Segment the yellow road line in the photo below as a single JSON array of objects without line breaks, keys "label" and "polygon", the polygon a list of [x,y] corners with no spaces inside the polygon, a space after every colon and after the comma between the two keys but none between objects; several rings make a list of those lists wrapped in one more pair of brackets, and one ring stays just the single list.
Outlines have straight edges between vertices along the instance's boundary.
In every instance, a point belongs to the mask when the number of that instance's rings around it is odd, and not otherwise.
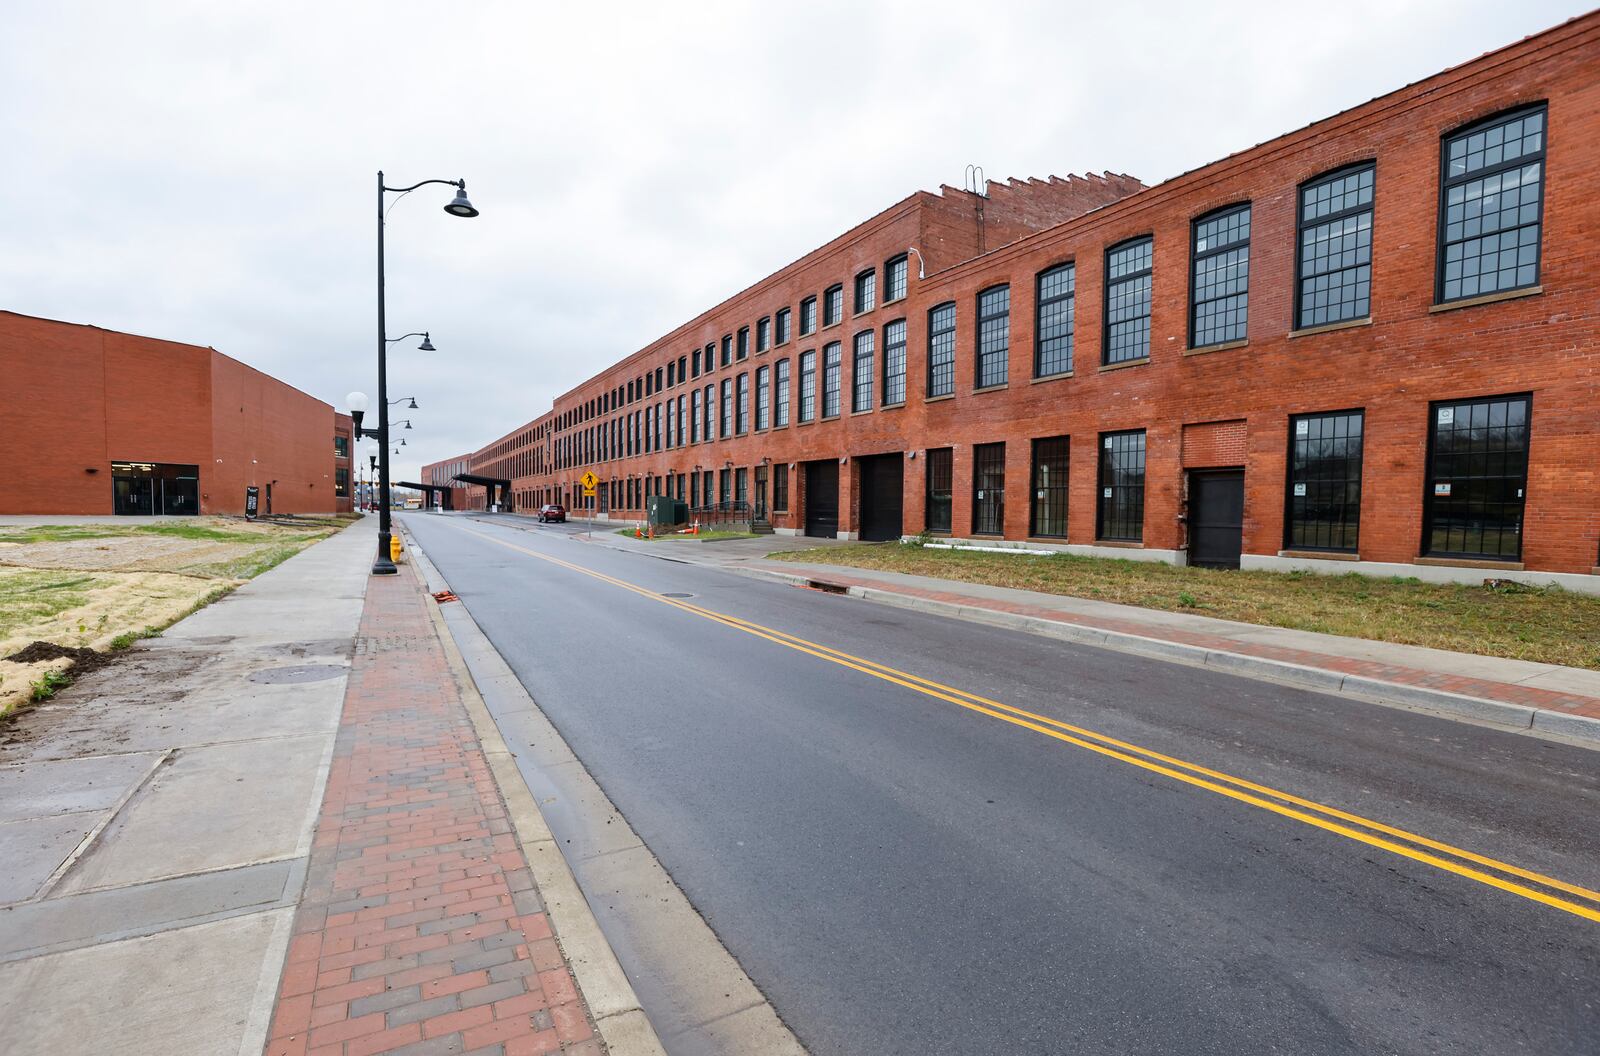
[{"label": "yellow road line", "polygon": [[[1600,904],[1600,893],[1436,840],[1083,728],[951,687],[768,627],[673,599],[597,571],[467,528],[462,530],[496,544],[607,583],[649,599],[815,657],[1170,778],[1523,897],[1599,923],[1600,907],[1577,903],[1377,835],[1381,833]],[[1350,825],[1364,826],[1375,832],[1362,831]]]}]

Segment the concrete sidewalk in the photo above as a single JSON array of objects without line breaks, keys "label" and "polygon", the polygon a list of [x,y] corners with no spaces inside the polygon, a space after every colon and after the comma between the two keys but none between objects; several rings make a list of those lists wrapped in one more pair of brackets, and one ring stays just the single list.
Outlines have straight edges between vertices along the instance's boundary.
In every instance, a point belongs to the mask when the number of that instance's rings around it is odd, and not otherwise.
[{"label": "concrete sidewalk", "polygon": [[[524,786],[502,791],[479,737],[499,738],[473,714],[420,582],[408,564],[394,578],[369,576],[375,529],[370,519],[312,547],[73,686],[0,732],[0,1049],[22,1053],[226,1056],[359,1056],[371,1053],[602,1053],[602,1045],[544,909],[523,833],[538,812]],[[630,1054],[659,1052],[647,1022],[631,1022]],[[584,950],[599,960],[611,955],[596,927]]]}]

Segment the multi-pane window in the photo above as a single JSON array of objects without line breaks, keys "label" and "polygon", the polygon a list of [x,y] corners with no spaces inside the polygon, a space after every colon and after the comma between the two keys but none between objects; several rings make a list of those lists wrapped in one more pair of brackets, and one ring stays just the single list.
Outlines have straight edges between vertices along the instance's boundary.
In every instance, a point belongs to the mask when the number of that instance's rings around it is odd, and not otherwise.
[{"label": "multi-pane window", "polygon": [[762,365],[756,373],[755,418],[755,428],[759,431],[768,429],[770,422],[770,368]]},{"label": "multi-pane window", "polygon": [[953,469],[953,448],[930,449],[925,453],[926,495],[925,503],[926,515],[926,529],[931,532],[950,532],[952,524]]},{"label": "multi-pane window", "polygon": [[1433,404],[1427,483],[1424,496],[1424,546],[1426,555],[1515,560],[1520,556],[1527,471],[1530,399],[1526,396],[1513,396]]},{"label": "multi-pane window", "polygon": [[334,440],[334,448],[336,457],[341,458],[349,458],[350,437],[345,435],[335,435]]},{"label": "multi-pane window", "polygon": [[1302,187],[1299,194],[1296,327],[1304,329],[1370,316],[1373,205],[1375,182],[1375,164],[1369,162],[1318,178]]},{"label": "multi-pane window", "polygon": [[1002,534],[1004,526],[1004,487],[1005,443],[978,444],[974,447],[973,492],[973,521],[972,530],[974,534]]},{"label": "multi-pane window", "polygon": [[775,382],[773,420],[775,428],[789,425],[790,361],[786,358],[777,362],[775,372]]},{"label": "multi-pane window", "polygon": [[[658,392],[664,388],[664,368],[659,366],[655,370],[654,374],[655,384],[655,390]],[[594,412],[594,408],[591,404],[585,417],[592,417]]]},{"label": "multi-pane window", "polygon": [[699,353],[698,348],[689,357],[691,368],[691,378],[698,378],[701,368]]},{"label": "multi-pane window", "polygon": [[1067,532],[1069,438],[1064,436],[1033,440],[1032,480],[1033,494],[1030,532],[1032,536],[1066,538]]},{"label": "multi-pane window", "polygon": [[827,418],[834,417],[840,414],[842,347],[841,342],[831,342],[823,348],[823,382],[822,417]]},{"label": "multi-pane window", "polygon": [[870,411],[873,407],[875,372],[874,366],[875,352],[874,343],[875,331],[868,330],[857,334],[854,340],[852,392],[852,412]]},{"label": "multi-pane window", "polygon": [[1008,375],[1007,367],[1009,344],[1009,286],[998,286],[979,293],[977,301],[977,332],[976,387],[981,388],[1006,383]]},{"label": "multi-pane window", "polygon": [[1441,302],[1534,286],[1539,282],[1546,112],[1543,105],[1494,119],[1451,136],[1444,142],[1441,196],[1441,231],[1437,298]]},{"label": "multi-pane window", "polygon": [[733,379],[727,378],[721,382],[721,393],[720,438],[727,438],[732,435],[733,415]]},{"label": "multi-pane window", "polygon": [[344,467],[337,467],[335,470],[335,478],[334,489],[336,497],[345,497],[349,495],[349,469]]},{"label": "multi-pane window", "polygon": [[799,402],[798,419],[800,423],[811,422],[816,416],[816,375],[815,350],[802,353],[800,360]]},{"label": "multi-pane window", "polygon": [[727,468],[723,468],[718,475],[718,488],[719,502],[725,507],[731,502],[731,471]]},{"label": "multi-pane window", "polygon": [[803,337],[814,332],[816,328],[817,299],[814,295],[801,300],[800,307],[799,334]]},{"label": "multi-pane window", "polygon": [[786,307],[777,312],[775,318],[775,343],[780,346],[790,341],[790,309]]},{"label": "multi-pane window", "polygon": [[1116,541],[1142,541],[1145,469],[1145,430],[1101,434],[1099,469],[1100,493],[1097,512],[1097,538]]},{"label": "multi-pane window", "polygon": [[772,483],[772,508],[774,512],[783,512],[788,510],[788,464],[779,462],[772,467],[773,478]]},{"label": "multi-pane window", "polygon": [[746,503],[748,499],[748,469],[744,467],[735,468],[734,478],[735,488],[734,501],[738,503]]},{"label": "multi-pane window", "polygon": [[675,446],[676,440],[675,436],[676,428],[676,400],[668,400],[666,404],[667,417],[665,447],[670,448]]},{"label": "multi-pane window", "polygon": [[844,293],[842,284],[837,284],[824,291],[823,312],[822,325],[826,327],[838,323],[842,318],[843,313]]},{"label": "multi-pane window", "polygon": [[1072,372],[1073,368],[1075,321],[1075,264],[1066,263],[1044,271],[1037,277],[1037,309],[1034,374],[1040,378]]},{"label": "multi-pane window", "polygon": [[686,370],[687,364],[687,357],[683,356],[679,356],[677,360],[677,369],[678,381],[681,385],[687,378]]},{"label": "multi-pane window", "polygon": [[1358,546],[1364,415],[1358,411],[1294,416],[1290,426],[1290,448],[1285,545],[1287,549],[1355,552]]},{"label": "multi-pane window", "polygon": [[710,442],[715,438],[714,422],[716,401],[716,392],[715,385],[708,385],[704,388],[703,413],[703,436],[705,441]]},{"label": "multi-pane window", "polygon": [[749,327],[741,327],[737,333],[737,360],[743,360],[747,358],[749,353],[749,349],[750,331]]},{"label": "multi-pane window", "polygon": [[892,406],[904,403],[906,396],[906,353],[907,333],[905,320],[898,320],[885,325],[884,331],[883,406]]},{"label": "multi-pane window", "polygon": [[732,346],[733,338],[731,334],[722,336],[720,351],[720,366],[724,368],[730,366],[732,359]]},{"label": "multi-pane window", "polygon": [[952,302],[932,308],[929,314],[928,397],[949,395],[954,392],[956,321],[956,305]]},{"label": "multi-pane window", "polygon": [[885,304],[904,298],[907,294],[908,266],[908,256],[903,254],[888,261],[885,266],[884,299]]},{"label": "multi-pane window", "polygon": [[1109,249],[1106,254],[1105,327],[1105,346],[1104,361],[1107,365],[1143,359],[1149,356],[1153,259],[1153,237],[1145,236]]},{"label": "multi-pane window", "polygon": [[876,305],[876,269],[869,269],[857,275],[854,280],[854,312],[858,314],[873,310]]},{"label": "multi-pane window", "polygon": [[711,373],[715,367],[715,343],[711,343],[706,345],[703,351],[703,358],[704,362],[703,373]]},{"label": "multi-pane window", "polygon": [[769,317],[764,317],[758,320],[756,328],[756,349],[758,353],[766,351],[770,346],[771,340],[771,321]]},{"label": "multi-pane window", "polygon": [[1229,208],[1194,221],[1193,232],[1190,335],[1191,347],[1198,348],[1246,339],[1247,325],[1251,206],[1247,203]]},{"label": "multi-pane window", "polygon": [[737,405],[736,434],[743,435],[749,431],[750,415],[750,379],[749,372],[738,374],[737,381]]},{"label": "multi-pane window", "polygon": [[675,365],[675,361],[669,361],[666,367],[666,387],[672,387],[676,382]]},{"label": "multi-pane window", "polygon": [[662,409],[662,404],[658,403],[655,408],[655,420],[654,449],[659,451],[662,447],[663,416]]},{"label": "multi-pane window", "polygon": [[691,394],[691,403],[689,424],[690,432],[690,443],[698,443],[700,439],[701,393],[699,389],[694,389]]}]

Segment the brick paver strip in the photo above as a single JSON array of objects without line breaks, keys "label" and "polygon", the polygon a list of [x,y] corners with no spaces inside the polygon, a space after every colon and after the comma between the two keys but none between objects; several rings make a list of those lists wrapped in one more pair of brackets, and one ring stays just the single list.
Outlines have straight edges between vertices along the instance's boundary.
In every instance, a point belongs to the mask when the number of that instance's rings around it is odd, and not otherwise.
[{"label": "brick paver strip", "polygon": [[556,941],[427,610],[430,604],[410,564],[398,574],[369,582],[334,755],[266,1049],[267,1056],[367,1056],[384,1053],[520,1056],[547,1053],[599,1056],[602,1048]]},{"label": "brick paver strip", "polygon": [[[1600,718],[1600,698],[1478,678],[1443,673],[1311,651],[1238,640],[1219,635],[1190,631],[1129,619],[1087,616],[1036,605],[981,597],[950,590],[933,589],[831,572],[824,575],[807,574],[809,578],[840,585],[874,589],[894,594],[1031,617],[1252,656],[1396,683],[1543,709],[1553,709],[1585,717]],[[793,576],[794,569],[757,565],[760,569]]]}]

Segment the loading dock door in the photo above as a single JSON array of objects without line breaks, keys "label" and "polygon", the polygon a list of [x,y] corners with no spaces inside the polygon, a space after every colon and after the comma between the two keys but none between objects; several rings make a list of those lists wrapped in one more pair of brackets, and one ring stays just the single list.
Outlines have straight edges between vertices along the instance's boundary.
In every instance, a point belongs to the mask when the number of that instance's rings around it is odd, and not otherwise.
[{"label": "loading dock door", "polygon": [[861,479],[860,502],[861,517],[860,538],[866,541],[898,540],[902,535],[903,455],[897,453],[858,459],[858,465]]},{"label": "loading dock door", "polygon": [[805,463],[805,532],[809,537],[837,538],[839,502],[838,463],[833,459]]},{"label": "loading dock door", "polygon": [[1244,497],[1244,469],[1221,470],[1189,471],[1189,561],[1195,565],[1220,568],[1239,568],[1242,548],[1242,528]]}]

